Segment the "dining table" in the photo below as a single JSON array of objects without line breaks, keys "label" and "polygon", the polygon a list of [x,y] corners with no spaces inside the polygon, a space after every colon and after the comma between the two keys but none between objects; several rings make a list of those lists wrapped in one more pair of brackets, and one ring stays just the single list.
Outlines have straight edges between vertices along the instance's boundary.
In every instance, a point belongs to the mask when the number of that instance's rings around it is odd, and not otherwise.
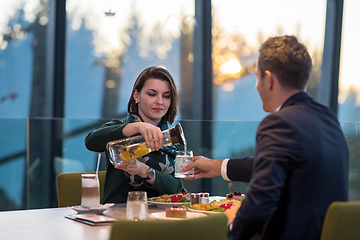
[{"label": "dining table", "polygon": [[[6,211],[0,212],[0,240],[16,239],[39,240],[45,239],[48,240],[80,240],[84,239],[89,240],[110,240],[112,225],[100,226],[93,226],[66,218],[65,216],[77,214],[77,212],[70,207],[63,207],[61,208],[56,208],[34,209],[26,210]],[[106,210],[103,214],[117,219],[126,219],[126,203],[120,203],[113,206]],[[155,205],[149,205],[148,210],[149,214],[160,211],[164,211],[164,209],[159,208]]]},{"label": "dining table", "polygon": [[[0,240],[16,239],[39,240],[45,239],[48,240],[98,240],[110,240],[112,225],[95,226],[89,225],[66,217],[70,215],[76,215],[78,212],[74,210],[74,207],[62,207],[60,208],[50,208],[36,209],[5,211],[0,211]],[[126,219],[126,203],[118,203],[120,204],[115,204],[103,212],[102,214],[119,220]],[[164,212],[166,208],[170,207],[175,203],[158,203],[149,201],[148,206],[148,213],[150,214],[160,212]],[[209,198],[211,202],[212,200],[221,201],[226,197],[214,196]],[[153,220],[149,216],[149,220]]]}]

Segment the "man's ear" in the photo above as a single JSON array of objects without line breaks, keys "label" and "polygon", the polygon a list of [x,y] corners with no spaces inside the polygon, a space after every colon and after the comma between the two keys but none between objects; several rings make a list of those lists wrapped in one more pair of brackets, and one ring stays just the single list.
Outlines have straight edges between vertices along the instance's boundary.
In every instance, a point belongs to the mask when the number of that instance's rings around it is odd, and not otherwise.
[{"label": "man's ear", "polygon": [[274,78],[275,76],[268,70],[265,71],[264,81],[265,85],[268,90],[273,90],[274,86]]}]

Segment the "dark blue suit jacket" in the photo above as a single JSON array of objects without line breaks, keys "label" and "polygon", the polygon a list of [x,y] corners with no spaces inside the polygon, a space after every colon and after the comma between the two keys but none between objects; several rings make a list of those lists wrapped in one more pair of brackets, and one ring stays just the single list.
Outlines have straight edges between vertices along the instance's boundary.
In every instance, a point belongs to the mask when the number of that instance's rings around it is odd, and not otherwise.
[{"label": "dark blue suit jacket", "polygon": [[233,239],[304,239],[308,240],[320,238],[321,230],[326,210],[332,201],[348,201],[348,184],[349,154],[346,140],[336,117],[330,109],[316,102],[306,92],[300,92],[289,98],[283,105],[279,111],[270,114],[263,119],[257,128],[255,157],[236,159],[230,159],[227,166],[227,173],[230,180],[251,182],[246,192],[246,196],[238,212],[233,224]]}]

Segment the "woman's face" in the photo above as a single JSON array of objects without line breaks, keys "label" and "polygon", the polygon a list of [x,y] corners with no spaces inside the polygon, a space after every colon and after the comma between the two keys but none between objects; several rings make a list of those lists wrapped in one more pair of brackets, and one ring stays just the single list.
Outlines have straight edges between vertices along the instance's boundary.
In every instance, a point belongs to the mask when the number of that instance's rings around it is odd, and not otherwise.
[{"label": "woman's face", "polygon": [[138,112],[141,117],[145,122],[150,123],[156,125],[160,122],[161,118],[166,114],[171,104],[171,92],[170,83],[167,81],[151,78],[146,81],[140,93],[135,89],[133,96],[135,100],[138,104]]}]

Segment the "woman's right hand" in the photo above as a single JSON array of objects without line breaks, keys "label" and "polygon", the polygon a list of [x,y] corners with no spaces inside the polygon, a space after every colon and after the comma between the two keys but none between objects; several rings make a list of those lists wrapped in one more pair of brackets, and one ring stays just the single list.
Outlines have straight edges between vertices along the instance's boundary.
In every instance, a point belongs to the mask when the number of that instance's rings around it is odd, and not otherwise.
[{"label": "woman's right hand", "polygon": [[160,128],[149,123],[141,122],[137,122],[135,123],[131,123],[126,125],[123,130],[123,134],[126,136],[131,136],[137,133],[139,133],[143,136],[148,147],[152,150],[158,150],[162,147],[163,143],[163,135]]}]

